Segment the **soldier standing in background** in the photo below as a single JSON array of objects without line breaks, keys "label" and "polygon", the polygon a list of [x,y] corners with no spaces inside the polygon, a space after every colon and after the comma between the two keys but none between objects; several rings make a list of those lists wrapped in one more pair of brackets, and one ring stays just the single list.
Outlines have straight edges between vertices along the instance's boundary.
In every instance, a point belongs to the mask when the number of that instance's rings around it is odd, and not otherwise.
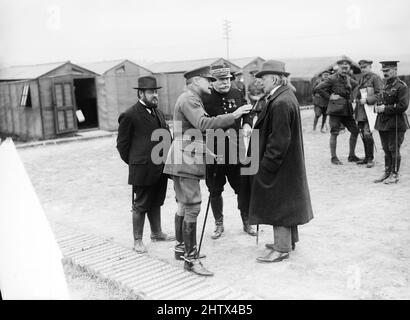
[{"label": "soldier standing in background", "polygon": [[350,77],[349,73],[351,66],[351,62],[346,59],[342,59],[337,62],[339,67],[336,73],[330,76],[325,80],[318,84],[313,91],[314,94],[318,93],[325,97],[328,92],[331,93],[327,110],[326,112],[329,116],[329,122],[331,134],[330,139],[331,163],[338,165],[342,165],[336,154],[337,139],[340,129],[341,124],[345,125],[351,134],[349,142],[349,151],[348,162],[356,162],[360,160],[355,154],[355,149],[359,132],[356,122],[353,118],[352,95],[352,90],[357,86],[357,82]]},{"label": "soldier standing in background", "polygon": [[232,87],[239,90],[241,93],[244,100],[246,100],[246,88],[244,82],[243,76],[243,72],[242,71],[238,71],[233,74],[231,84]]},{"label": "soldier standing in background", "polygon": [[[321,115],[322,117],[321,132],[324,133],[325,131],[326,117],[327,119],[326,111],[329,101],[330,94],[327,92],[323,91],[320,93],[315,93],[313,99],[315,117],[314,118],[313,129],[315,132],[317,124],[317,123],[320,117]],[[317,85],[328,78],[330,74],[330,70],[325,70],[320,74],[320,78],[317,79],[313,85],[313,91]]]},{"label": "soldier standing in background", "polygon": [[[371,168],[375,166],[374,159],[374,142],[372,134],[370,130],[369,124],[364,105],[375,105],[376,101],[380,101],[381,97],[381,92],[383,83],[380,77],[371,71],[371,66],[373,62],[370,60],[360,60],[358,63],[362,71],[362,76],[358,82],[356,101],[355,116],[362,139],[365,153],[365,158],[356,163],[360,165],[365,164],[367,168]],[[361,96],[361,92],[360,89],[367,91],[367,98]]]},{"label": "soldier standing in background", "polygon": [[249,72],[252,77],[252,79],[248,86],[247,91],[249,103],[253,105],[264,95],[263,86],[261,79],[256,78],[255,75],[258,71],[259,70],[255,69]]},{"label": "soldier standing in background", "polygon": [[410,128],[409,122],[406,113],[409,103],[409,90],[407,85],[397,77],[397,63],[400,61],[381,61],[385,83],[382,92],[382,104],[377,105],[375,109],[378,114],[377,117],[375,127],[379,132],[382,145],[385,156],[385,172],[381,177],[373,182],[378,183],[383,182],[386,184],[393,184],[399,182],[399,171],[401,162],[400,147],[404,139],[406,130]]}]

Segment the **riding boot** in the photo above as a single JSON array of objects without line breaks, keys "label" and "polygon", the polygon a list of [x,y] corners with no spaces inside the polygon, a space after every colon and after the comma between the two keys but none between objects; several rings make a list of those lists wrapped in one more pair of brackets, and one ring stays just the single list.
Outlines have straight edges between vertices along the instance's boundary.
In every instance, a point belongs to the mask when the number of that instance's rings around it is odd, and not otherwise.
[{"label": "riding boot", "polygon": [[369,145],[368,140],[367,138],[363,138],[362,141],[363,141],[363,145],[365,154],[365,158],[360,160],[355,163],[359,165],[367,164],[368,160],[369,150],[368,151]]},{"label": "riding boot", "polygon": [[133,235],[134,241],[134,248],[132,249],[138,253],[142,253],[147,252],[147,250],[144,245],[142,240],[143,236],[144,223],[145,219],[145,212],[138,212],[133,209],[132,212]]},{"label": "riding boot", "polygon": [[393,161],[392,166],[392,171],[390,175],[384,182],[384,184],[394,184],[398,182],[399,180],[399,171],[401,159],[399,155],[396,160],[395,154],[393,154],[392,161]]},{"label": "riding boot", "polygon": [[367,162],[367,168],[371,168],[374,167],[375,163],[374,160],[374,141],[372,136],[370,136],[370,137],[367,141],[368,146],[367,149],[368,154],[367,157],[368,161]]},{"label": "riding boot", "polygon": [[223,199],[221,195],[211,197],[211,201],[210,201],[212,209],[213,214],[215,219],[215,228],[214,232],[211,237],[213,239],[217,239],[221,236],[224,231],[223,220]]},{"label": "riding boot", "polygon": [[161,213],[160,206],[155,206],[157,207],[152,207],[149,211],[147,215],[150,223],[151,231],[151,240],[154,241],[174,241],[176,237],[170,236],[169,237],[166,233],[162,232],[161,225]]},{"label": "riding boot", "polygon": [[336,154],[337,139],[337,135],[333,134],[331,134],[330,139],[329,146],[330,144],[331,158],[331,162],[334,164],[341,165],[342,163],[338,158]]},{"label": "riding boot", "polygon": [[385,154],[385,170],[383,174],[380,178],[374,180],[373,182],[376,183],[380,183],[387,179],[390,175],[392,171],[392,161],[391,154],[389,153]]},{"label": "riding boot", "polygon": [[213,276],[213,273],[207,270],[202,264],[198,256],[197,246],[196,239],[196,232],[197,222],[186,222],[184,219],[183,224],[183,238],[185,245],[184,261],[185,259],[184,268],[185,269],[199,275],[204,276]]},{"label": "riding boot", "polygon": [[242,211],[241,212],[241,216],[243,224],[243,231],[252,236],[256,236],[257,234],[256,232],[249,223],[248,218],[248,212]]},{"label": "riding boot", "polygon": [[184,254],[185,248],[185,246],[183,238],[183,224],[184,216],[180,216],[177,214],[175,214],[175,232],[176,244],[174,248],[175,258],[177,260],[181,260]]},{"label": "riding boot", "polygon": [[349,152],[348,161],[351,162],[357,162],[362,160],[355,155],[355,150],[357,142],[357,135],[350,134],[349,145]]}]

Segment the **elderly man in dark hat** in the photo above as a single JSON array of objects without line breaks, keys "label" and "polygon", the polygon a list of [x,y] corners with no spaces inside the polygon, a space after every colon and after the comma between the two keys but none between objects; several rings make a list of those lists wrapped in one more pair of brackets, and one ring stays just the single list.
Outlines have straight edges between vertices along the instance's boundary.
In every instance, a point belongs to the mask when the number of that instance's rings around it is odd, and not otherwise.
[{"label": "elderly man in dark hat", "polygon": [[216,156],[207,150],[204,135],[207,129],[228,128],[234,126],[237,119],[250,111],[251,107],[247,105],[239,107],[233,113],[226,113],[213,117],[209,116],[204,109],[203,98],[211,93],[211,82],[216,80],[210,73],[210,67],[204,67],[184,73],[188,90],[181,94],[177,100],[174,111],[174,138],[165,163],[164,172],[172,176],[178,205],[178,211],[175,217],[176,242],[175,251],[175,256],[177,260],[183,255],[185,269],[202,276],[210,276],[214,274],[203,266],[198,255],[196,234],[197,224],[197,219],[201,206],[201,199],[200,180],[205,178],[207,153]]},{"label": "elderly man in dark hat", "polygon": [[325,96],[330,93],[329,102],[326,112],[329,116],[330,133],[331,131],[330,139],[331,163],[338,165],[342,164],[336,154],[337,138],[342,124],[349,130],[351,134],[349,142],[349,151],[348,162],[356,162],[360,160],[355,154],[355,151],[359,130],[353,117],[352,94],[353,89],[357,86],[357,82],[349,75],[351,68],[351,61],[347,59],[341,59],[337,61],[338,67],[337,72],[319,84],[313,89],[313,93]]},{"label": "elderly man in dark hat", "polygon": [[[241,176],[238,150],[239,144],[239,133],[241,122],[236,120],[235,124],[226,130],[229,141],[224,140],[224,158],[221,164],[211,164],[207,165],[206,176],[206,183],[211,196],[210,201],[215,221],[215,229],[211,239],[219,239],[224,231],[223,199],[222,194],[227,180],[237,196],[238,200],[238,208],[240,211],[243,224],[243,230],[250,235],[254,236],[257,234],[248,223],[248,208],[241,208],[240,194]],[[211,95],[204,96],[203,100],[205,111],[212,117],[233,112],[239,107],[247,103],[239,89],[233,88],[231,84],[231,75],[229,65],[225,64],[211,65],[211,75],[216,79],[212,84]],[[234,159],[231,158],[229,153],[230,149],[235,151]],[[214,140],[214,150],[217,150],[217,139]],[[230,136],[228,131],[232,131],[236,134]]]},{"label": "elderly man in dark hat", "polygon": [[399,182],[399,171],[401,162],[400,147],[404,140],[406,130],[410,128],[409,122],[406,114],[409,104],[409,88],[404,82],[397,77],[397,65],[399,61],[381,61],[383,73],[385,81],[382,91],[382,97],[381,101],[375,108],[377,115],[375,127],[379,132],[382,145],[385,156],[385,173],[373,182],[378,183],[383,182],[386,184],[393,184]]},{"label": "elderly man in dark hat", "polygon": [[[321,115],[322,117],[321,132],[324,133],[325,131],[326,117],[327,119],[326,111],[329,100],[330,94],[327,92],[323,91],[320,93],[315,93],[313,97],[314,111],[315,115],[314,119],[313,128],[314,132],[316,129],[317,123]],[[312,86],[314,90],[318,84],[327,79],[331,73],[329,70],[324,70],[319,76],[319,77]]]},{"label": "elderly man in dark hat", "polygon": [[365,105],[374,106],[376,102],[381,100],[381,96],[383,83],[380,77],[371,71],[372,60],[363,59],[358,62],[361,69],[362,75],[358,82],[358,86],[355,90],[356,94],[356,101],[355,116],[364,146],[365,156],[364,160],[359,160],[356,164],[362,165],[366,165],[367,168],[371,168],[375,166],[374,159],[374,141],[365,108]]},{"label": "elderly man in dark hat", "polygon": [[143,235],[145,216],[147,214],[150,224],[152,241],[172,241],[176,238],[169,236],[162,231],[161,226],[161,212],[160,208],[164,202],[167,186],[167,177],[162,173],[164,165],[154,163],[151,158],[151,152],[157,143],[151,140],[151,134],[158,129],[164,129],[169,130],[163,113],[158,108],[158,94],[157,90],[162,87],[157,86],[155,77],[149,76],[145,76],[138,79],[138,87],[136,87],[138,96],[138,102],[120,115],[117,142],[117,148],[121,158],[129,167],[128,183],[132,186],[132,194],[133,198],[132,207],[132,218],[134,242],[134,250],[139,253],[143,253],[147,251],[143,243]]},{"label": "elderly man in dark hat", "polygon": [[257,258],[257,262],[278,262],[288,258],[291,250],[295,248],[295,244],[298,240],[298,226],[309,222],[313,217],[310,196],[305,167],[301,120],[300,117],[299,104],[292,90],[288,85],[287,73],[283,61],[269,60],[263,63],[261,71],[256,74],[257,78],[262,78],[265,95],[265,103],[253,127],[259,132],[259,154],[251,156],[253,161],[259,161],[259,169],[256,175],[252,176],[251,181],[249,213],[249,222],[253,224],[267,224],[273,226],[274,244],[266,244],[267,251],[265,255]]}]

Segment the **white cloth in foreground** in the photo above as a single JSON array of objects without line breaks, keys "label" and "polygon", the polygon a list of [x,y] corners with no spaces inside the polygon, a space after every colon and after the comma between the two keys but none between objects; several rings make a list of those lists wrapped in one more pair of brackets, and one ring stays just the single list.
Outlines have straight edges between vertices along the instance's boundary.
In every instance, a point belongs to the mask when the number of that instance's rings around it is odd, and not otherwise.
[{"label": "white cloth in foreground", "polygon": [[9,138],[0,145],[0,288],[3,299],[69,299],[66,281],[61,261],[62,255],[41,205],[12,140]]}]

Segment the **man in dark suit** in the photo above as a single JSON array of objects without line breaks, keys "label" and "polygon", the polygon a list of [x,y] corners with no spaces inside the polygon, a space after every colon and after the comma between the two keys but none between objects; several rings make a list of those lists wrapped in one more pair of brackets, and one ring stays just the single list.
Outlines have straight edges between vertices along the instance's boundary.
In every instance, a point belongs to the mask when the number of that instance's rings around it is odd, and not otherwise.
[{"label": "man in dark suit", "polygon": [[145,76],[138,79],[138,87],[134,88],[138,90],[138,95],[139,101],[130,108],[120,115],[117,142],[117,148],[122,160],[129,165],[129,175],[128,182],[132,187],[133,196],[132,213],[134,244],[134,250],[139,253],[143,253],[147,251],[142,241],[145,216],[147,213],[151,228],[151,241],[171,241],[175,239],[162,232],[161,225],[160,208],[164,202],[167,186],[167,176],[162,173],[164,164],[155,164],[151,157],[152,150],[158,142],[151,140],[151,136],[154,130],[161,129],[169,130],[162,112],[157,108],[158,104],[158,95],[157,90],[161,88],[157,86],[156,79],[151,76]]}]

